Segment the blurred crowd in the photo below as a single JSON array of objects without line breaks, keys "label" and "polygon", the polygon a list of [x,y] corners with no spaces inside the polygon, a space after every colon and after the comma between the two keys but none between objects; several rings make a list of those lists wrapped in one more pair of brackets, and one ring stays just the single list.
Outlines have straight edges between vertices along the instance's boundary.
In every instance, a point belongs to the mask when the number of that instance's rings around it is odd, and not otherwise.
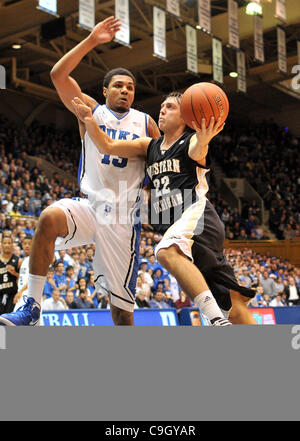
[{"label": "blurred crowd", "polygon": [[[27,128],[18,129],[0,117],[0,233],[12,235],[13,241],[13,254],[23,258],[22,242],[25,236],[33,236],[38,217],[43,209],[62,197],[74,197],[74,190],[70,181],[61,178],[55,173],[51,179],[46,177],[38,162],[30,167],[27,154],[44,158],[64,170],[76,175],[79,159],[78,134],[61,133],[50,127],[45,128],[34,124]],[[298,140],[274,125],[265,124],[256,127],[228,129],[216,139],[212,147],[217,160],[221,163],[228,176],[235,177],[245,177],[262,196],[270,213],[270,227],[279,239],[299,237],[299,213],[298,208],[300,195],[299,158],[297,154]],[[48,274],[44,292],[44,309],[77,308],[109,308],[106,289],[95,291],[93,266],[94,250],[93,245],[57,252]],[[252,302],[253,306],[270,306],[294,305],[299,303],[300,274],[298,269],[283,259],[259,255],[250,250],[226,250],[226,255],[233,266],[237,277],[241,284],[256,288],[257,294]],[[185,306],[193,306],[174,278],[161,267],[155,259],[154,250],[161,236],[150,231],[144,231],[139,252],[139,268],[137,282],[136,308],[147,307],[159,308],[174,307],[179,310]],[[261,213],[256,201],[244,205],[241,213],[229,206],[217,189],[213,175],[210,179],[209,196],[225,226],[226,238],[242,240],[270,239],[260,224]]]},{"label": "blurred crowd", "polygon": [[254,188],[264,200],[265,207],[269,212],[269,228],[276,235],[277,239],[289,239],[300,238],[300,168],[299,139],[290,134],[287,128],[279,128],[275,123],[267,122],[261,124],[242,126],[226,125],[224,131],[213,141],[213,151],[216,159],[223,169],[227,177],[236,178],[245,178]]},{"label": "blurred crowd", "polygon": [[[300,157],[298,153],[299,140],[274,124],[266,123],[258,125],[245,127],[228,125],[211,144],[211,152],[228,177],[245,177],[262,197],[269,212],[269,227],[278,239],[300,239],[300,216],[298,207],[300,202]],[[77,174],[80,152],[78,133],[56,131],[53,126],[46,127],[33,123],[30,127],[19,129],[7,120],[0,116],[0,180],[1,212],[15,217],[20,215],[39,216],[41,210],[60,198],[74,196],[74,189],[71,182],[66,179],[60,179],[55,173],[50,180],[39,167],[38,161],[33,167],[29,166],[27,155],[43,158],[73,175]],[[262,212],[256,201],[248,202],[244,201],[241,213],[226,202],[216,187],[213,169],[209,175],[210,187],[208,195],[225,226],[227,240],[266,240],[270,238],[261,226]]]},{"label": "blurred crowd", "polygon": [[[52,264],[49,268],[43,294],[43,310],[64,309],[74,309],[109,308],[108,297],[108,292],[105,286],[97,291],[94,284],[94,270],[93,266],[95,250],[94,244],[88,246],[72,248],[66,250],[56,251]],[[233,267],[237,279],[241,285],[255,289],[257,294],[250,304],[255,307],[266,306],[291,306],[300,304],[300,269],[292,265],[288,260],[268,255],[261,255],[249,249],[238,250],[226,249],[225,255]],[[140,242],[137,283],[136,288],[136,303],[135,308],[176,308],[179,313],[183,307],[193,307],[193,303],[189,300],[173,276],[164,269],[157,261],[155,257],[155,248],[161,239],[161,235],[148,231],[144,231]],[[25,255],[21,245],[24,238],[32,235],[35,226],[26,224],[17,226],[14,231],[4,230],[1,235],[11,235],[13,239],[13,246],[12,253],[21,258]]]}]

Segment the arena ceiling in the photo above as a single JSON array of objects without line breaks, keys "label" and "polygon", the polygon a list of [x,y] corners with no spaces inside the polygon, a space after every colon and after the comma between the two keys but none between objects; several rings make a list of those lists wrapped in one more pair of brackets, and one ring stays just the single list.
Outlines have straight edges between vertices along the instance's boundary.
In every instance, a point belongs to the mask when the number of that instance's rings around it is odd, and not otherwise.
[{"label": "arena ceiling", "polygon": [[[197,78],[186,71],[185,22],[196,26],[197,20],[196,0],[181,0],[181,22],[172,16],[167,16],[167,63],[153,56],[152,10],[153,4],[164,6],[166,0],[130,0],[130,17],[131,49],[113,42],[96,48],[86,57],[74,72],[74,76],[84,91],[102,102],[101,82],[105,72],[115,67],[123,66],[133,71],[137,78],[137,90],[135,106],[156,116],[162,96],[172,90],[184,90],[187,86],[199,81],[211,81],[211,37],[199,31],[198,35],[199,69],[200,74]],[[60,102],[50,80],[49,72],[58,59],[89,34],[78,26],[78,0],[67,0],[59,1],[59,15],[65,18],[66,31],[64,35],[50,40],[43,39],[41,35],[41,25],[54,19],[51,15],[37,9],[37,0],[0,0],[1,27],[0,32],[0,64],[5,66],[7,74],[7,91],[1,91],[2,105],[7,103],[11,96],[27,96],[33,105],[30,121],[49,105],[61,108]],[[247,95],[237,93],[236,79],[229,78],[229,72],[236,70],[235,51],[228,47],[228,29],[227,0],[212,0],[212,33],[223,41],[224,87],[230,98],[232,113],[238,115],[242,105],[249,115],[254,112],[274,112],[294,114],[299,102],[281,83],[291,77],[291,67],[297,64],[297,48],[296,41],[300,39],[300,15],[299,0],[286,0],[287,12],[287,24],[286,22],[288,75],[284,75],[278,71],[276,25],[281,23],[274,17],[274,0],[263,0],[264,14],[263,18],[264,44],[266,61],[262,66],[254,60],[253,29],[253,18],[245,14],[245,0],[239,0],[239,27],[241,48],[246,51],[247,77]],[[114,0],[109,0],[96,1],[96,22],[114,14]],[[18,50],[11,49],[13,43],[19,43],[22,47]],[[291,123],[292,119],[287,115],[287,120]]]}]

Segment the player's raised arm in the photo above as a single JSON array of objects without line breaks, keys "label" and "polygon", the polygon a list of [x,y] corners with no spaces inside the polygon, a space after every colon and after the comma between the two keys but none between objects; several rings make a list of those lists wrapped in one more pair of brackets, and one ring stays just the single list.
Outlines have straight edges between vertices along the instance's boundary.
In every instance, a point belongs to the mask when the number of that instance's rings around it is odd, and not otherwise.
[{"label": "player's raised arm", "polygon": [[99,127],[96,121],[93,117],[91,108],[84,103],[79,97],[75,97],[72,103],[76,115],[81,122],[84,123],[86,129],[90,137],[95,145],[101,153],[106,154],[129,158],[140,157],[146,158],[147,154],[147,151],[151,138],[146,137],[142,138],[137,138],[133,140],[113,140]]},{"label": "player's raised arm", "polygon": [[196,125],[194,121],[192,123],[193,127],[196,132],[191,138],[189,148],[189,157],[197,162],[202,165],[205,165],[205,162],[209,147],[209,143],[213,137],[217,135],[223,129],[225,124],[220,125],[221,117],[216,122],[213,116],[210,121],[209,125],[206,129],[206,123],[205,119],[202,119],[201,128]]},{"label": "player's raised arm", "polygon": [[93,106],[97,105],[97,102],[92,98],[87,95],[83,94],[77,82],[69,75],[79,64],[84,56],[98,45],[111,41],[115,34],[120,28],[120,20],[111,16],[96,25],[92,32],[81,42],[65,55],[55,64],[50,73],[52,81],[63,103],[71,112],[75,113],[71,101],[75,96],[79,97],[87,104]]}]

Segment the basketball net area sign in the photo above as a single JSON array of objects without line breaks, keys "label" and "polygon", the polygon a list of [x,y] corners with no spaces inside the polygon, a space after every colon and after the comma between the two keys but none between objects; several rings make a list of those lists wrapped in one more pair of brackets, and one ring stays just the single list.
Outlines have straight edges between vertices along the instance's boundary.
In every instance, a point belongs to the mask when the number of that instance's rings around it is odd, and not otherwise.
[{"label": "basketball net area sign", "polygon": [[4,66],[0,65],[0,89],[6,89],[6,71]]}]

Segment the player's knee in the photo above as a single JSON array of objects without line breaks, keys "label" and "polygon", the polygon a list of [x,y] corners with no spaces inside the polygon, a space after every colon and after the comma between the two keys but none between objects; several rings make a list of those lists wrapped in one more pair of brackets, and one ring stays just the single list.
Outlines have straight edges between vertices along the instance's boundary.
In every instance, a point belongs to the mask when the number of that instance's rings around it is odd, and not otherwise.
[{"label": "player's knee", "polygon": [[238,292],[231,290],[230,291],[230,297],[232,305],[233,306],[244,308],[247,307],[250,301],[250,299],[249,298],[244,296]]},{"label": "player's knee", "polygon": [[177,255],[178,257],[178,252],[172,247],[168,247],[170,248],[165,248],[158,251],[157,255],[157,259],[160,264],[167,269],[175,262],[176,258]]},{"label": "player's knee", "polygon": [[66,217],[63,211],[56,207],[47,207],[42,213],[39,219],[37,228],[37,232],[42,235],[46,238],[55,238],[59,236],[65,237],[68,233],[68,230]]}]

